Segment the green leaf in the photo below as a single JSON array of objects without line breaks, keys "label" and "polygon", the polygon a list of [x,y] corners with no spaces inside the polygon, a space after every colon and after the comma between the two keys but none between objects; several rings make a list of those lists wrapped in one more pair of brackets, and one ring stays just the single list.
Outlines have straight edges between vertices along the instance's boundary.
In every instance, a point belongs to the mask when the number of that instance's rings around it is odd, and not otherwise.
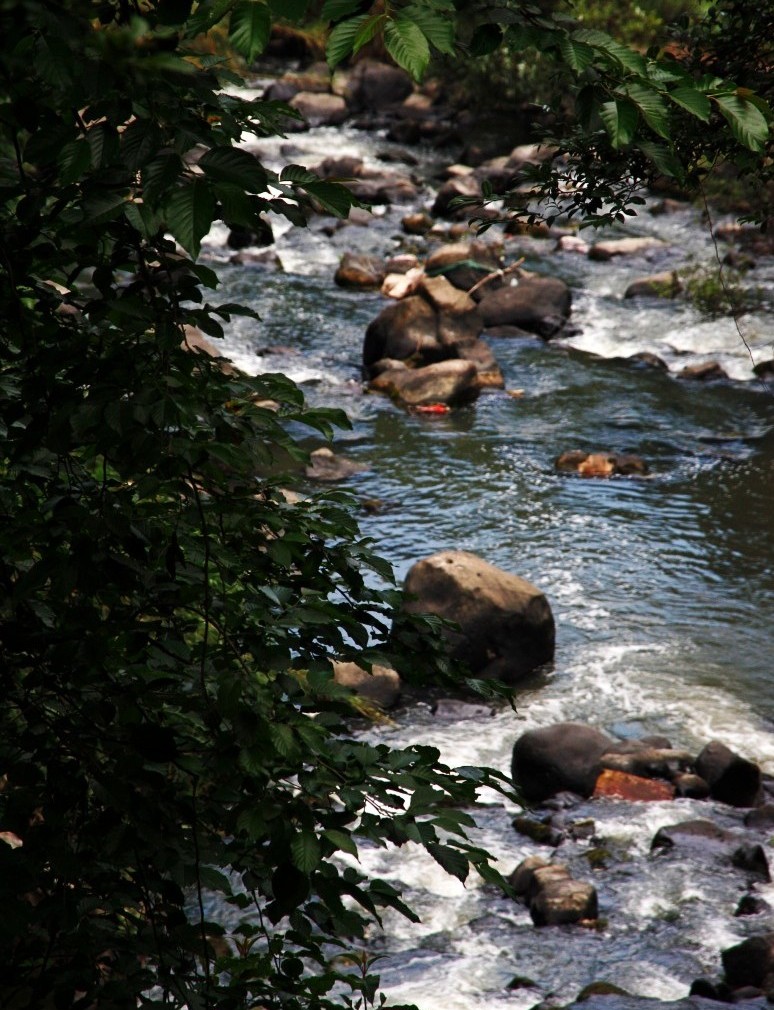
[{"label": "green leaf", "polygon": [[229,27],[229,41],[249,64],[266,48],[271,32],[271,13],[267,5],[259,0],[240,0],[232,10]]},{"label": "green leaf", "polygon": [[170,153],[161,155],[149,163],[142,169],[143,199],[154,204],[161,202],[169,191],[176,187],[179,179],[184,170],[183,162],[178,155]]},{"label": "green leaf", "polygon": [[326,0],[321,10],[320,17],[323,21],[335,21],[354,13],[360,8],[360,0]]},{"label": "green leaf", "polygon": [[573,34],[574,39],[591,47],[610,62],[614,63],[644,78],[647,73],[647,65],[645,59],[638,53],[617,41],[605,33],[598,30],[588,29],[578,29]]},{"label": "green leaf", "polygon": [[341,62],[352,53],[355,40],[361,27],[368,18],[366,14],[340,22],[334,27],[330,34],[326,48],[326,59],[331,71]]},{"label": "green leaf", "polygon": [[58,159],[60,174],[60,180],[63,185],[68,185],[82,178],[91,166],[91,151],[87,142],[81,138],[67,144],[61,149]]},{"label": "green leaf", "polygon": [[316,836],[313,832],[303,831],[293,837],[290,845],[291,853],[295,865],[302,873],[309,874],[319,865],[321,858],[320,846]]},{"label": "green leaf", "polygon": [[559,41],[559,48],[562,58],[572,70],[579,72],[584,70],[591,66],[594,60],[595,54],[593,48],[585,43],[574,40],[571,36],[563,35]]},{"label": "green leaf", "polygon": [[454,27],[454,22],[447,14],[416,4],[411,4],[401,12],[401,17],[409,20],[418,26],[431,45],[440,52],[453,56],[455,52],[454,41],[455,36]]},{"label": "green leaf", "polygon": [[337,849],[348,853],[358,858],[358,849],[351,835],[347,832],[334,829],[325,829],[323,834]]},{"label": "green leaf", "polygon": [[198,256],[201,240],[208,232],[212,224],[215,208],[215,200],[208,186],[202,180],[196,180],[176,190],[166,204],[166,221],[168,229],[187,253],[194,259]]},{"label": "green leaf", "polygon": [[198,160],[198,167],[213,181],[233,184],[248,192],[258,193],[266,189],[267,183],[267,173],[254,156],[246,151],[230,147],[211,148]]},{"label": "green leaf", "polygon": [[217,0],[211,3],[203,2],[199,4],[194,14],[188,18],[185,24],[185,37],[193,38],[202,33],[206,32],[224,18],[235,5],[238,0]]},{"label": "green leaf", "polygon": [[710,96],[716,103],[721,113],[727,121],[733,135],[738,142],[750,150],[757,152],[763,152],[769,133],[768,125],[764,116],[758,107],[751,102],[741,98],[736,94],[723,94]]},{"label": "green leaf", "polygon": [[293,22],[299,22],[305,15],[309,4],[309,0],[269,0],[269,4],[273,17]]},{"label": "green leaf", "polygon": [[469,873],[469,862],[465,855],[457,849],[438,843],[428,843],[425,847],[431,856],[441,865],[443,869],[457,878],[464,883]]},{"label": "green leaf", "polygon": [[368,17],[365,22],[361,25],[352,43],[352,53],[355,54],[365,45],[369,43],[383,28],[386,18],[385,14],[377,14]]},{"label": "green leaf", "polygon": [[617,99],[602,104],[599,109],[599,115],[608,133],[613,147],[617,149],[631,142],[635,132],[638,120],[638,110],[631,102],[626,100]]},{"label": "green leaf", "polygon": [[474,32],[468,47],[471,56],[476,57],[488,55],[497,50],[501,44],[503,39],[502,31],[499,26],[489,23],[478,26]]},{"label": "green leaf", "polygon": [[627,95],[635,104],[652,130],[664,139],[670,139],[669,128],[669,116],[668,109],[662,96],[659,92],[634,82],[627,85],[626,90]]},{"label": "green leaf", "polygon": [[681,85],[668,92],[669,98],[678,105],[685,109],[704,122],[708,122],[711,114],[711,105],[707,96],[693,87],[686,85]]},{"label": "green leaf", "polygon": [[663,145],[650,142],[641,142],[638,146],[642,151],[652,162],[662,175],[682,181],[685,176],[684,167],[672,149]]},{"label": "green leaf", "polygon": [[421,79],[430,59],[430,52],[427,39],[419,27],[411,22],[401,19],[387,21],[384,35],[385,45],[389,53],[397,63],[417,80]]},{"label": "green leaf", "polygon": [[299,748],[291,727],[285,724],[279,723],[275,723],[269,726],[269,735],[272,743],[280,755],[286,758],[296,753]]}]

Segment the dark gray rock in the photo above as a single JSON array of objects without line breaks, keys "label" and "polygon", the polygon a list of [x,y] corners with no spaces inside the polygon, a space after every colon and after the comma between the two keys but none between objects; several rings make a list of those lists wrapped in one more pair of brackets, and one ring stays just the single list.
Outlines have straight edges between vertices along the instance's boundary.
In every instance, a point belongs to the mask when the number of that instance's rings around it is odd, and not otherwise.
[{"label": "dark gray rock", "polygon": [[761,803],[763,798],[762,775],[758,765],[736,754],[720,741],[710,741],[696,758],[696,773],[707,781],[712,798],[736,807],[753,807]]},{"label": "dark gray rock", "polygon": [[599,730],[581,723],[560,723],[552,726],[527,731],[515,742],[512,758],[512,775],[514,783],[528,801],[540,801],[566,790],[585,796],[591,796],[601,768],[600,759],[613,743],[610,737]]},{"label": "dark gray rock", "polygon": [[545,338],[552,336],[563,326],[571,312],[571,294],[568,286],[558,278],[542,277],[529,277],[521,280],[515,285],[511,284],[486,293],[479,303],[479,309],[485,327],[514,326]]}]

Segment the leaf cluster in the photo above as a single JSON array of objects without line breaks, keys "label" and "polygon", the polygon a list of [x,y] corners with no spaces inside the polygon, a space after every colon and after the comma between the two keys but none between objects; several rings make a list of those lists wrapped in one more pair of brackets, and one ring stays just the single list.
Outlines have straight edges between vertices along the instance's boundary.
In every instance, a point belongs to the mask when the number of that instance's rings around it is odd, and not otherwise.
[{"label": "leaf cluster", "polygon": [[196,328],[217,340],[240,306],[218,301],[216,275],[195,257],[214,220],[251,227],[270,209],[303,226],[309,200],[342,215],[352,206],[348,191],[293,165],[275,175],[238,143],[245,133],[271,134],[287,108],[236,96],[227,66],[188,47],[222,20],[247,60],[265,44],[268,6],[256,1],[4,0],[0,135],[0,642],[3,700],[0,718],[0,1004],[12,1010],[65,1007],[327,1007],[352,992],[373,1003],[379,978],[368,968],[345,970],[334,954],[365,942],[367,926],[390,907],[412,916],[392,884],[366,878],[357,865],[358,846],[418,844],[462,880],[471,866],[495,880],[487,855],[468,840],[477,789],[496,776],[446,768],[433,748],[388,749],[350,738],[351,695],[332,681],[331,659],[354,659],[366,666],[390,652],[399,668],[434,675],[433,625],[416,619],[391,627],[399,595],[390,570],[358,530],[349,496],[331,493],[291,502],[282,489],[292,485],[306,456],[290,433],[301,425],[326,437],[347,421],[339,411],[307,409],[296,386],[282,375],[245,376],[197,349]]}]

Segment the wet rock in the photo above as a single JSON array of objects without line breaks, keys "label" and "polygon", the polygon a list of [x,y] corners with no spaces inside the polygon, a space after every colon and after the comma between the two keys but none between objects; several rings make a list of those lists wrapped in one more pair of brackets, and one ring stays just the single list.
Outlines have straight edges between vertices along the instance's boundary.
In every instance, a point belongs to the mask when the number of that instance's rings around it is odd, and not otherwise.
[{"label": "wet rock", "polygon": [[470,206],[455,207],[451,204],[459,198],[472,198],[476,200],[482,200],[482,192],[480,182],[472,175],[466,175],[456,176],[448,180],[442,185],[437,194],[431,210],[432,216],[437,217],[456,218],[463,217],[467,218],[476,213],[477,209],[476,205]]},{"label": "wet rock", "polygon": [[761,803],[763,798],[761,770],[756,764],[736,754],[719,741],[712,741],[701,751],[696,760],[696,772],[707,781],[713,798],[736,807],[753,807]]},{"label": "wet rock", "polygon": [[540,801],[566,790],[585,796],[592,794],[601,769],[600,758],[609,750],[612,740],[599,730],[581,723],[559,723],[552,726],[530,730],[521,735],[514,745],[511,770],[514,784],[528,801]]},{"label": "wet rock", "polygon": [[667,248],[667,244],[661,240],[650,237],[630,237],[618,239],[602,240],[592,245],[588,254],[590,259],[600,261],[607,261],[615,257],[641,255],[654,250]]},{"label": "wet rock", "polygon": [[731,989],[723,983],[717,983],[705,978],[698,978],[693,981],[690,988],[689,995],[717,1002],[732,1002],[732,996]]},{"label": "wet rock", "polygon": [[774,359],[767,360],[757,363],[753,368],[754,374],[760,378],[765,379],[774,379]]},{"label": "wet rock", "polygon": [[373,665],[370,672],[353,662],[333,662],[334,678],[336,683],[354,690],[356,694],[384,709],[392,708],[399,701],[401,690],[401,679],[394,669],[379,665]]},{"label": "wet rock", "polygon": [[363,364],[367,375],[373,362],[383,358],[392,358],[400,360],[414,359],[426,363],[433,359],[437,360],[443,356],[437,338],[436,314],[430,303],[414,294],[386,307],[368,326],[363,347]]},{"label": "wet rock", "polygon": [[458,314],[476,312],[477,304],[467,293],[456,287],[444,276],[429,276],[425,274],[419,282],[417,291],[438,313]]},{"label": "wet rock", "polygon": [[196,327],[186,324],[184,328],[184,339],[181,344],[182,348],[194,354],[206,356],[216,361],[221,371],[228,375],[236,375],[238,371],[233,365],[229,359],[222,355],[219,349]]},{"label": "wet rock", "polygon": [[705,780],[696,774],[688,773],[684,773],[674,777],[673,782],[678,797],[696,799],[706,799],[710,794],[709,787]]},{"label": "wet rock", "polygon": [[504,376],[490,347],[484,340],[477,340],[470,343],[466,343],[458,345],[458,354],[461,359],[472,362],[476,366],[478,383],[481,388],[489,388],[502,389],[505,385]]},{"label": "wet rock", "polygon": [[673,800],[675,793],[674,786],[667,782],[615,770],[605,769],[600,774],[595,786],[593,796],[598,797],[610,797],[633,801],[640,801],[647,802]]},{"label": "wet rock", "polygon": [[554,827],[548,822],[536,820],[531,817],[519,816],[513,819],[512,824],[517,833],[529,838],[536,843],[553,847],[557,847],[565,838],[564,832]]},{"label": "wet rock", "polygon": [[385,268],[381,257],[365,254],[346,252],[342,257],[334,277],[335,282],[339,287],[367,289],[380,287],[385,279]]},{"label": "wet rock", "polygon": [[604,980],[598,980],[592,982],[583,988],[576,998],[576,1003],[584,1002],[595,996],[629,996],[628,992],[615,984]]},{"label": "wet rock", "polygon": [[647,473],[647,466],[641,458],[633,454],[621,454],[612,452],[604,453],[588,453],[581,450],[570,450],[560,455],[555,462],[556,469],[561,473],[576,473],[585,477],[606,477],[616,475],[643,475]]},{"label": "wet rock", "polygon": [[490,274],[501,268],[501,261],[498,251],[490,245],[479,241],[447,244],[434,251],[428,258],[425,265],[426,272],[430,276],[442,275],[455,286],[467,291]]},{"label": "wet rock", "polygon": [[399,253],[388,258],[385,263],[385,268],[388,273],[401,274],[405,275],[411,271],[422,268],[420,262],[417,256],[411,253]]},{"label": "wet rock", "polygon": [[523,860],[507,878],[508,882],[517,896],[523,897],[533,891],[533,882],[535,871],[550,866],[548,861],[537,855],[532,855]]},{"label": "wet rock", "polygon": [[470,402],[478,396],[480,388],[474,363],[458,359],[449,359],[421,367],[390,369],[382,372],[369,382],[369,388],[387,395],[409,406],[414,406],[439,403],[453,406]]},{"label": "wet rock", "polygon": [[311,479],[326,482],[334,482],[346,479],[367,469],[364,465],[336,454],[329,447],[321,447],[310,453],[310,462],[306,468],[306,476]]},{"label": "wet rock", "polygon": [[546,338],[552,336],[563,326],[571,311],[571,294],[568,286],[558,278],[544,277],[528,277],[495,290],[487,291],[479,302],[479,308],[485,327],[511,325]]},{"label": "wet rock", "polygon": [[398,67],[370,59],[365,59],[355,65],[346,83],[344,95],[351,110],[372,109],[380,109],[386,106],[404,101],[413,92],[413,84],[409,75]]},{"label": "wet rock", "polygon": [[706,819],[695,819],[660,828],[652,841],[651,849],[671,849],[677,847],[698,850],[710,851],[722,849],[730,849],[738,840],[738,836]]},{"label": "wet rock", "polygon": [[433,704],[431,710],[435,718],[446,722],[490,718],[496,714],[496,710],[483,705],[456,699],[440,699]]},{"label": "wet rock", "polygon": [[671,215],[687,209],[690,205],[686,202],[670,198],[666,198],[651,206],[650,213],[654,216]]},{"label": "wet rock", "polygon": [[751,828],[771,829],[774,825],[774,804],[767,803],[763,805],[751,810],[744,816],[744,825]]},{"label": "wet rock", "polygon": [[302,91],[296,94],[289,102],[290,107],[298,111],[309,126],[328,126],[339,125],[345,121],[349,113],[345,101],[340,97],[332,94]]},{"label": "wet rock", "polygon": [[420,267],[416,267],[405,272],[395,273],[387,272],[381,287],[381,295],[397,300],[401,300],[415,293],[419,283],[424,275],[424,270]]},{"label": "wet rock", "polygon": [[751,937],[736,945],[722,951],[721,956],[727,985],[733,990],[752,985],[768,994],[774,992],[774,933],[766,933],[758,936]]},{"label": "wet rock", "polygon": [[636,365],[658,369],[662,371],[668,371],[668,365],[657,355],[651,352],[644,351],[632,355],[625,359],[626,361]]},{"label": "wet rock", "polygon": [[734,912],[734,917],[745,917],[759,914],[770,911],[770,906],[764,899],[759,896],[748,893],[740,899]]},{"label": "wet rock", "polygon": [[508,325],[503,326],[486,327],[481,335],[494,339],[535,339],[536,335],[516,326]]},{"label": "wet rock", "polygon": [[598,915],[598,903],[596,890],[591,884],[573,879],[568,874],[564,877],[558,874],[548,874],[551,868],[536,871],[534,878],[538,885],[538,891],[529,903],[529,911],[535,926],[546,926],[561,925],[596,919]]},{"label": "wet rock", "polygon": [[427,214],[420,212],[416,212],[407,215],[402,218],[401,224],[404,231],[410,235],[423,235],[430,231],[433,225],[432,218]]},{"label": "wet rock", "polygon": [[570,252],[583,255],[587,255],[590,249],[590,244],[578,236],[574,235],[564,235],[559,238],[554,251],[563,252]]},{"label": "wet rock", "polygon": [[[693,756],[685,751],[644,746],[637,746],[625,751],[619,750],[603,755],[601,762],[603,768],[647,778],[658,778],[672,780],[677,774],[690,768],[693,763]],[[639,741],[632,741],[631,744],[639,744]]]},{"label": "wet rock", "polygon": [[548,602],[542,591],[524,579],[495,567],[474,554],[463,551],[442,551],[416,563],[410,570],[405,581],[405,590],[410,599],[403,605],[408,612],[436,614],[458,625],[458,630],[446,631],[446,637],[452,656],[468,665],[476,675],[497,677],[507,683],[514,683],[553,658],[555,637],[554,619]]},{"label": "wet rock", "polygon": [[732,865],[736,867],[747,871],[767,882],[771,881],[768,859],[761,845],[752,843],[744,843],[733,851],[731,858]]},{"label": "wet rock", "polygon": [[627,299],[642,297],[674,298],[681,292],[683,288],[676,271],[666,271],[632,281],[627,287],[623,297]]},{"label": "wet rock", "polygon": [[684,367],[679,374],[681,378],[697,381],[710,381],[726,379],[729,378],[719,362],[711,361],[700,364]]}]

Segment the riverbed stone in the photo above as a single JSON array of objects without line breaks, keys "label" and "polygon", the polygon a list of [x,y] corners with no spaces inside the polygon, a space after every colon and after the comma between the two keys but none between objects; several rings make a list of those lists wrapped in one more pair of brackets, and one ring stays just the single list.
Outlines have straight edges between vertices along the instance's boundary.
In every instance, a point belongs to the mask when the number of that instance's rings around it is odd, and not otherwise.
[{"label": "riverbed stone", "polygon": [[629,299],[645,297],[674,298],[684,289],[676,271],[665,271],[659,273],[636,279],[628,284],[623,297]]},{"label": "riverbed stone", "polygon": [[310,126],[330,126],[339,125],[345,121],[350,113],[343,98],[332,94],[307,91],[301,91],[294,95],[290,100],[288,104],[302,115],[306,123]]},{"label": "riverbed stone", "polygon": [[748,986],[753,986],[769,994],[774,994],[774,933],[770,932],[761,935],[750,937],[740,943],[722,951],[721,956],[726,982],[733,990]]},{"label": "riverbed stone", "polygon": [[364,289],[377,288],[381,286],[386,276],[384,264],[380,257],[363,253],[344,252],[334,277],[334,281],[338,286],[346,288]]},{"label": "riverbed stone", "polygon": [[408,73],[398,67],[372,59],[365,59],[357,62],[346,80],[344,95],[349,106],[354,112],[363,109],[381,109],[388,105],[401,103],[413,92],[413,83]]},{"label": "riverbed stone", "polygon": [[408,406],[418,406],[432,404],[444,404],[455,406],[470,402],[478,396],[480,389],[475,364],[457,358],[440,361],[423,367],[387,369],[371,380],[368,387],[377,392],[384,393]]},{"label": "riverbed stone", "polygon": [[693,764],[693,755],[686,751],[678,751],[671,748],[662,748],[643,746],[634,746],[640,741],[628,741],[629,747],[625,750],[617,750],[603,755],[601,762],[603,768],[640,777],[672,780],[680,773],[688,770]]},{"label": "riverbed stone", "polygon": [[430,231],[433,225],[433,221],[431,217],[423,212],[412,212],[402,218],[401,223],[403,230],[410,235],[423,235]]},{"label": "riverbed stone", "polygon": [[484,340],[478,339],[477,340],[460,344],[457,349],[460,358],[467,361],[471,361],[475,366],[477,371],[477,380],[481,388],[503,389],[505,385],[503,373],[489,345]]},{"label": "riverbed stone", "polygon": [[727,374],[720,364],[715,361],[711,361],[698,364],[686,366],[679,372],[680,378],[696,381],[713,381],[727,379]]},{"label": "riverbed stone", "polygon": [[535,871],[534,878],[538,885],[537,894],[530,900],[529,911],[535,926],[548,926],[563,925],[596,919],[598,915],[598,902],[596,889],[589,883],[576,880],[568,875],[549,874],[549,869]]},{"label": "riverbed stone", "polygon": [[553,614],[544,593],[525,579],[505,571],[466,551],[450,550],[439,552],[414,564],[406,576],[404,609],[411,613],[432,613],[455,623],[459,629],[444,631],[453,658],[465,663],[477,676],[498,678],[507,683],[515,683],[538,667],[552,660],[554,654],[555,630]]},{"label": "riverbed stone", "polygon": [[565,722],[526,731],[518,738],[513,749],[511,770],[514,784],[528,801],[539,802],[565,790],[584,796],[591,796],[601,769],[600,759],[609,749],[613,741],[602,731],[582,723]]},{"label": "riverbed stone", "polygon": [[481,207],[477,205],[457,207],[452,206],[453,201],[459,198],[472,198],[478,200],[482,199],[481,185],[478,179],[472,174],[457,175],[444,182],[437,194],[431,210],[433,217],[456,218],[468,218],[480,211]]},{"label": "riverbed stone", "polygon": [[678,847],[702,851],[709,851],[729,848],[738,842],[738,835],[706,819],[690,819],[660,828],[652,840],[651,849],[672,849]]},{"label": "riverbed stone", "polygon": [[628,256],[641,255],[653,251],[667,248],[667,243],[659,239],[651,237],[626,237],[626,238],[603,240],[594,243],[589,250],[588,256],[591,260],[606,261],[621,256]]},{"label": "riverbed stone", "polygon": [[417,295],[412,295],[384,308],[377,318],[370,323],[366,331],[363,349],[363,364],[367,374],[371,364],[379,359],[390,358],[401,360],[414,359],[425,363],[434,356],[436,360],[443,357],[438,344],[436,314],[432,306],[423,298]]},{"label": "riverbed stone", "polygon": [[707,743],[696,759],[696,772],[707,781],[712,798],[736,807],[755,807],[763,801],[762,774],[758,765],[738,755],[718,740]]},{"label": "riverbed stone", "polygon": [[552,336],[564,325],[571,312],[571,293],[566,283],[558,278],[532,276],[507,285],[496,290],[488,290],[479,303],[479,310],[486,327],[512,325],[545,338]]},{"label": "riverbed stone", "polygon": [[491,245],[480,241],[456,242],[444,245],[431,253],[425,264],[426,273],[430,276],[442,275],[457,288],[468,291],[490,274],[502,268],[499,250]]},{"label": "riverbed stone", "polygon": [[[593,797],[605,797],[642,802],[670,801],[675,797],[675,788],[671,783],[626,772],[605,768],[599,775],[594,790]],[[603,755],[602,761],[606,760]]]},{"label": "riverbed stone", "polygon": [[575,473],[584,477],[607,477],[617,475],[643,475],[647,473],[647,466],[642,458],[634,454],[626,454],[611,452],[601,452],[589,453],[582,450],[570,450],[560,454],[555,463],[556,470],[562,473]]},{"label": "riverbed stone", "polygon": [[337,662],[333,663],[334,680],[339,684],[353,690],[358,695],[385,709],[392,708],[399,701],[401,690],[401,680],[399,674],[392,668],[377,664],[373,665],[370,672],[354,662]]},{"label": "riverbed stone", "polygon": [[367,469],[365,465],[349,459],[333,452],[330,448],[323,446],[310,453],[310,461],[306,468],[306,476],[311,479],[324,482],[337,482],[348,478]]}]

